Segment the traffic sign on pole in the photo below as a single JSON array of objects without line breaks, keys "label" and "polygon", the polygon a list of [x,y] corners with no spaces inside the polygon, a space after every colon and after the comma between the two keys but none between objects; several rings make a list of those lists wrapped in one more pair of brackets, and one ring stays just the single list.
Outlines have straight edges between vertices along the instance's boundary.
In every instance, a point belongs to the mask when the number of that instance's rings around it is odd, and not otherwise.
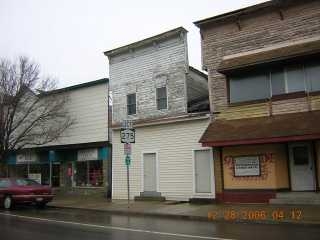
[{"label": "traffic sign on pole", "polygon": [[124,155],[131,155],[132,151],[130,150],[132,150],[131,146],[133,146],[129,143],[125,143],[124,146]]},{"label": "traffic sign on pole", "polygon": [[126,129],[122,128],[120,131],[121,144],[122,143],[135,143],[135,129],[129,128],[131,129]]},{"label": "traffic sign on pole", "polygon": [[131,163],[131,160],[130,155],[126,155],[125,162],[125,163],[128,167]]}]

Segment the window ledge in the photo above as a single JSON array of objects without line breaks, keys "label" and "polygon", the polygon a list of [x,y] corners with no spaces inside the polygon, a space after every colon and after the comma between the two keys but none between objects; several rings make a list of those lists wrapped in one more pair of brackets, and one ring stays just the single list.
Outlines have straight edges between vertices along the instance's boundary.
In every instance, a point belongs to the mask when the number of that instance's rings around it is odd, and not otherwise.
[{"label": "window ledge", "polygon": [[257,100],[252,100],[240,102],[233,103],[229,103],[229,107],[233,107],[245,105],[254,104],[261,103],[265,103],[269,101],[269,99],[259,99]]},{"label": "window ledge", "polygon": [[72,188],[77,189],[102,189],[106,187],[103,186],[96,187],[92,186],[75,186]]},{"label": "window ledge", "polygon": [[309,96],[316,96],[320,95],[320,91],[316,91],[312,92],[309,92]]},{"label": "window ledge", "polygon": [[296,92],[283,94],[272,96],[271,100],[274,101],[285,100],[289,99],[298,98],[306,97],[307,95],[308,94],[304,91],[298,91],[300,92]]}]

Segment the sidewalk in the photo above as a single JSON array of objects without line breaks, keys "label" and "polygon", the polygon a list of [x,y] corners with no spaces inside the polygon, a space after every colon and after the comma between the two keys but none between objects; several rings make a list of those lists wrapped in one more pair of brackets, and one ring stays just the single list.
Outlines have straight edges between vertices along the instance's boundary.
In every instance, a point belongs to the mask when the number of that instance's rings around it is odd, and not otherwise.
[{"label": "sidewalk", "polygon": [[62,208],[73,208],[104,211],[117,214],[144,215],[163,217],[180,218],[207,221],[251,222],[258,223],[270,223],[274,224],[283,223],[306,224],[320,224],[320,206],[294,205],[279,205],[257,204],[194,204],[170,201],[162,202],[153,202],[131,201],[129,208],[126,200],[117,200],[109,201],[100,195],[81,196],[80,195],[57,195],[54,199],[48,206]]}]

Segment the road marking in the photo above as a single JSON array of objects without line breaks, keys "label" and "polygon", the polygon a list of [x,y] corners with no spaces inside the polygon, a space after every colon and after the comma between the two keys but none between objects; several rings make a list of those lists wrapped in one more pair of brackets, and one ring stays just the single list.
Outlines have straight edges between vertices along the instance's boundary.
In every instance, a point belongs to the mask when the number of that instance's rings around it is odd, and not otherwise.
[{"label": "road marking", "polygon": [[66,221],[49,219],[43,218],[33,217],[20,215],[5,213],[0,213],[0,215],[8,216],[13,217],[32,220],[46,222],[51,222],[55,223],[66,224],[82,226],[95,228],[106,229],[135,232],[144,233],[154,234],[159,235],[172,236],[188,238],[206,239],[215,240],[236,240],[234,239],[216,237],[205,236],[193,235],[174,233],[164,232],[160,232],[156,231],[139,229],[121,227],[109,226],[100,225],[90,224],[75,222]]}]

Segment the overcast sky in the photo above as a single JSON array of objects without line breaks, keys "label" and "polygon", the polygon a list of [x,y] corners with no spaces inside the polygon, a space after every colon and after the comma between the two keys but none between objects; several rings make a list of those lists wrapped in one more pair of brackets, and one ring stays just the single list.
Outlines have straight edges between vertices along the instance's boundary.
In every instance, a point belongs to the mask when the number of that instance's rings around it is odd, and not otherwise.
[{"label": "overcast sky", "polygon": [[59,81],[59,88],[75,84],[108,77],[108,66],[107,57],[103,56],[104,51],[125,45],[163,32],[181,26],[188,30],[189,61],[191,65],[199,69],[201,66],[200,37],[198,29],[192,23],[198,20],[266,1],[267,0],[160,0],[156,1],[148,0],[47,0],[0,0],[0,57],[14,59],[21,55],[28,56],[41,65],[42,74],[56,77]]}]

